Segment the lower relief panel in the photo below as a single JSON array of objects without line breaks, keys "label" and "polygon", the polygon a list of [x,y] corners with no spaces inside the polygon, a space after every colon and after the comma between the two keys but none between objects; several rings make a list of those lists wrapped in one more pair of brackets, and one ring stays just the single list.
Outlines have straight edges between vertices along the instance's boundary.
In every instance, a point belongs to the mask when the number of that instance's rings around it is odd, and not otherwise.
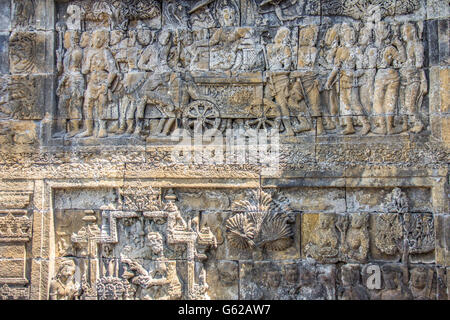
[{"label": "lower relief panel", "polygon": [[[281,299],[285,300],[384,299],[448,299],[448,268],[436,261],[436,252],[444,250],[435,234],[440,234],[445,216],[433,214],[429,189],[416,187],[398,188],[327,188],[297,187],[276,189],[200,188],[164,188],[130,184],[126,186],[97,189],[54,189],[53,219],[54,243],[50,243],[50,277],[41,281],[50,281],[47,299],[145,299],[149,300],[204,299]],[[3,297],[19,297],[22,293],[5,285],[1,290]],[[16,256],[1,260],[0,264],[20,263]],[[10,252],[20,251],[18,246]]]}]

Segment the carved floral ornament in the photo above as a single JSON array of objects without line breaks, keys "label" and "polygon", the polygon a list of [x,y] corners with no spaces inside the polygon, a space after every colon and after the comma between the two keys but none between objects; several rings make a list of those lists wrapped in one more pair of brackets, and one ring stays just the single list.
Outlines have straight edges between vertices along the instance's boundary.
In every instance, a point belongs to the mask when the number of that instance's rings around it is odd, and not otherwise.
[{"label": "carved floral ornament", "polygon": [[32,220],[28,217],[22,213],[20,215],[16,215],[9,211],[5,216],[0,217],[0,242],[27,242],[31,240],[32,232]]}]

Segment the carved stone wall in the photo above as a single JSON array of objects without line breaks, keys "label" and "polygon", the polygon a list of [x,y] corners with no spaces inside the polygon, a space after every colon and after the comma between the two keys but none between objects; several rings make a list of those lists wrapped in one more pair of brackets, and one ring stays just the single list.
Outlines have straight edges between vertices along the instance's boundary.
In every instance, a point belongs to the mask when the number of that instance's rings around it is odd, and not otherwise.
[{"label": "carved stone wall", "polygon": [[[434,0],[377,1],[299,0],[0,0],[0,299],[291,299],[450,299],[450,268],[449,151],[450,147],[448,1]],[[270,149],[260,149],[269,144],[253,138],[255,133],[269,133]]]}]

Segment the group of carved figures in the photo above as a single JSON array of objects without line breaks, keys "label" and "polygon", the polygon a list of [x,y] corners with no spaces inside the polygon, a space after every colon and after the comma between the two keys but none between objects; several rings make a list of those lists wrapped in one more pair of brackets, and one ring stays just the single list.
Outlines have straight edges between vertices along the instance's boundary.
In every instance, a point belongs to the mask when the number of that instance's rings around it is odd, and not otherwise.
[{"label": "group of carved figures", "polygon": [[[267,45],[268,67],[268,85],[270,94],[265,94],[264,104],[271,105],[273,96],[279,107],[286,134],[311,130],[311,125],[306,118],[316,118],[316,132],[320,135],[337,127],[338,122],[344,126],[343,135],[356,133],[355,125],[362,125],[361,135],[371,132],[378,134],[392,134],[408,131],[419,134],[425,127],[420,115],[420,108],[428,89],[424,68],[424,48],[419,36],[422,27],[411,22],[395,25],[380,21],[352,25],[348,23],[336,24],[326,30],[323,38],[318,45],[319,26],[299,27],[299,36],[297,72],[289,72],[294,61],[292,47],[289,43],[289,29],[282,27],[277,31],[274,44]],[[292,127],[291,121],[291,110],[296,110],[299,124],[298,128]],[[401,115],[402,125],[397,128],[394,121],[397,114]],[[299,107],[302,100],[306,106],[306,112],[301,112]]]},{"label": "group of carved figures", "polygon": [[[84,31],[69,28],[63,23],[59,23],[60,47],[57,51],[57,68],[60,76],[57,92],[59,98],[57,114],[60,130],[69,137],[88,137],[95,134],[100,138],[113,134],[133,134],[138,137],[142,135],[146,114],[158,114],[159,121],[152,133],[158,136],[167,136],[178,126],[182,117],[193,117],[185,110],[192,101],[212,101],[195,81],[192,73],[200,71],[207,73],[221,72],[230,75],[236,71],[239,85],[239,72],[266,71],[261,83],[264,87],[263,97],[255,97],[251,104],[263,107],[262,124],[276,129],[288,136],[315,129],[319,136],[342,125],[342,134],[354,134],[357,126],[362,126],[359,134],[393,134],[407,131],[419,134],[425,127],[420,115],[420,109],[428,90],[424,67],[423,27],[420,23],[406,22],[397,25],[381,21],[335,24],[326,29],[314,25],[298,27],[298,42],[295,28],[279,27],[272,39],[266,42],[270,29],[263,31],[249,27],[235,27],[234,9],[225,7],[220,10],[220,29],[197,29],[165,27],[155,32],[139,20],[135,29],[125,30],[121,28]],[[222,109],[207,104],[201,108],[195,107],[194,118],[207,128],[209,121],[214,129],[218,129]],[[152,105],[155,111],[146,109],[147,105]],[[273,111],[271,117],[264,113],[269,110]]]},{"label": "group of carved figures", "polygon": [[[407,198],[400,188],[396,188],[388,195],[382,213],[374,214],[374,231],[373,240],[376,248],[385,256],[399,256],[404,263],[408,263],[410,255],[425,254],[433,251],[435,246],[434,235],[434,221],[432,213],[410,213]],[[314,233],[317,237],[313,237],[305,246],[306,255],[322,263],[335,263],[339,261],[354,263],[364,263],[368,261],[370,248],[369,223],[370,215],[366,213],[358,213],[352,214],[350,223],[348,216],[323,213],[320,213]]]},{"label": "group of carved figures", "polygon": [[241,287],[244,299],[263,300],[335,300],[427,300],[446,299],[445,290],[447,286],[445,268],[435,268],[422,265],[417,265],[408,267],[395,263],[362,265],[358,264],[344,264],[340,267],[333,265],[320,265],[308,260],[302,261],[292,261],[283,263],[265,262],[255,263],[243,274],[245,281]]}]

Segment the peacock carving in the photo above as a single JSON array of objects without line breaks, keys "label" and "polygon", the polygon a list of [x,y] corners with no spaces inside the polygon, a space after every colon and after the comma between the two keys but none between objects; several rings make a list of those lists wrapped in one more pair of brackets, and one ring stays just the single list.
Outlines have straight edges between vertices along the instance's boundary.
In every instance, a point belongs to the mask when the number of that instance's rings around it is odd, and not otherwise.
[{"label": "peacock carving", "polygon": [[293,233],[292,226],[294,220],[290,210],[288,201],[285,199],[273,200],[271,195],[261,190],[253,192],[252,197],[248,200],[235,201],[231,207],[235,214],[227,220],[226,224],[227,238],[230,244],[234,247],[243,250],[265,249],[272,251],[281,251],[286,249],[291,245]]}]

